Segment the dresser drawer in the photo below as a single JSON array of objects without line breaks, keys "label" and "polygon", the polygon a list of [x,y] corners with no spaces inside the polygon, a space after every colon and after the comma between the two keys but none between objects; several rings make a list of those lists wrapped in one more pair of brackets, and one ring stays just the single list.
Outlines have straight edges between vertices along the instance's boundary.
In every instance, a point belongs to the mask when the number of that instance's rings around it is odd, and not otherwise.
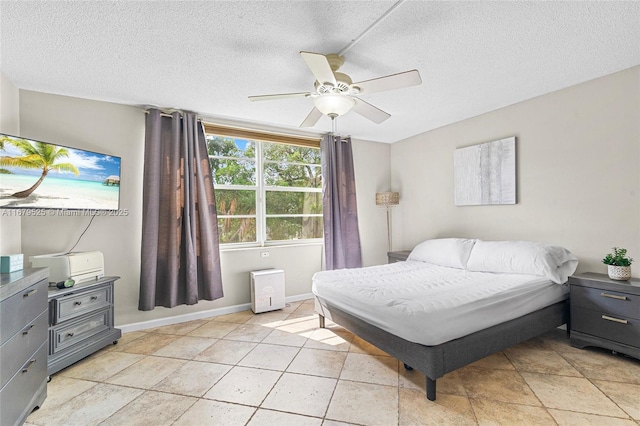
[{"label": "dresser drawer", "polygon": [[0,305],[0,322],[1,326],[0,339],[0,345],[5,343],[16,333],[21,330],[35,318],[47,309],[47,294],[48,284],[46,280],[43,280],[38,283],[4,300]]},{"label": "dresser drawer", "polygon": [[640,348],[640,320],[625,317],[619,315],[586,309],[579,307],[571,306],[571,313],[572,329],[583,333],[621,343],[638,348]]},{"label": "dresser drawer", "polygon": [[627,318],[640,319],[640,296],[616,291],[584,287],[572,285],[570,289],[570,295],[571,305],[598,311],[607,312]]},{"label": "dresser drawer", "polygon": [[[21,365],[13,377],[0,392],[0,424],[3,425],[23,424],[20,420],[26,418],[26,416],[34,407],[34,403],[37,403],[37,399],[42,398],[42,392],[46,392],[47,362],[47,344],[43,343],[34,354],[26,359]],[[17,418],[20,423],[15,423]]]},{"label": "dresser drawer", "polygon": [[89,338],[102,332],[110,329],[111,315],[111,310],[107,308],[93,314],[74,321],[67,322],[50,330],[50,344],[51,354],[54,354],[83,340]]},{"label": "dresser drawer", "polygon": [[87,312],[109,307],[111,299],[110,294],[111,289],[108,285],[93,290],[75,294],[72,293],[61,298],[52,300],[53,305],[53,313],[52,324],[56,324],[79,316]]},{"label": "dresser drawer", "polygon": [[47,312],[45,311],[39,316],[26,326],[0,347],[0,389],[4,387],[5,385],[20,368],[26,359],[32,355],[42,344],[47,342],[48,337],[47,332]]}]

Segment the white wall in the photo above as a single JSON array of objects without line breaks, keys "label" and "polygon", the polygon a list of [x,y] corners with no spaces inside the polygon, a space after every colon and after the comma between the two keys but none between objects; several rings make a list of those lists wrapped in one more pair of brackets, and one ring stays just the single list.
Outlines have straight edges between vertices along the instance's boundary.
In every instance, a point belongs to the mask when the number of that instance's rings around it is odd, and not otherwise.
[{"label": "white wall", "polygon": [[[20,135],[19,100],[19,90],[4,74],[0,73],[0,132],[12,135]],[[22,252],[21,243],[21,218],[17,215],[21,211],[17,210],[0,209],[0,254],[18,254]]]},{"label": "white wall", "polygon": [[[101,250],[105,255],[105,274],[121,276],[115,287],[115,320],[117,325],[129,324],[249,303],[249,271],[273,267],[283,268],[286,273],[287,297],[311,293],[311,276],[322,268],[322,248],[320,244],[311,245],[223,251],[221,257],[224,297],[214,302],[203,301],[193,306],[181,306],[171,309],[159,307],[149,312],[138,311],[140,257],[143,159],[144,143],[144,114],[136,107],[22,90],[20,94],[20,112],[22,127],[22,136],[105,153],[122,157],[121,208],[129,210],[129,217],[97,217],[75,250]],[[373,203],[375,191],[387,188],[389,179],[389,145],[354,140],[355,163],[357,179],[358,197],[367,201],[359,203],[364,263],[371,264],[386,262],[386,236],[383,230],[385,216]],[[22,222],[22,242],[25,255],[65,251],[73,245],[89,221],[88,217],[53,217],[24,218]],[[270,256],[266,258],[259,257],[261,251],[270,251]]]},{"label": "white wall", "polygon": [[[627,70],[520,103],[401,141],[391,146],[391,177],[393,189],[401,192],[403,200],[395,212],[395,236],[407,250],[426,238],[451,236],[476,237],[489,240],[516,239],[552,242],[566,246],[581,259],[578,271],[607,272],[600,260],[614,246],[626,247],[633,258],[640,259],[640,66]],[[457,148],[508,137],[517,136],[517,204],[509,206],[475,206],[455,207],[453,201],[453,152]],[[633,275],[640,276],[640,267],[634,264]]]}]

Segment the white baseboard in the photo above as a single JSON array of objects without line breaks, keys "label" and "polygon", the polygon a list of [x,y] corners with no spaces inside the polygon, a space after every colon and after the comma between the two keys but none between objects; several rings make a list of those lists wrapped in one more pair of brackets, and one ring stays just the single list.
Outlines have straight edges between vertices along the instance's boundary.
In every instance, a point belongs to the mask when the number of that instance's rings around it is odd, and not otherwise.
[{"label": "white baseboard", "polygon": [[[213,309],[180,315],[128,324],[118,325],[116,326],[124,333],[149,329],[164,326],[176,324],[195,320],[223,315],[244,311],[250,309],[250,303],[226,307]],[[284,300],[288,303],[311,299],[313,298],[313,293],[303,294],[288,297]]]}]

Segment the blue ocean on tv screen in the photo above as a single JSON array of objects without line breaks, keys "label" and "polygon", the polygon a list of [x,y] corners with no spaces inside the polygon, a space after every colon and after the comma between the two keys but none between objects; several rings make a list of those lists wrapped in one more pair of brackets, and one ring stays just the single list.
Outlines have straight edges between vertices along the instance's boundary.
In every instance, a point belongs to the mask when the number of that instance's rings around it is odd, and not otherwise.
[{"label": "blue ocean on tv screen", "polygon": [[[0,139],[3,143],[0,152],[0,208],[29,208],[89,210],[117,210],[119,206],[120,172],[121,158],[103,154],[34,141],[0,134]],[[29,191],[42,178],[41,182],[26,196],[22,191]],[[29,143],[33,148],[24,144]]]}]

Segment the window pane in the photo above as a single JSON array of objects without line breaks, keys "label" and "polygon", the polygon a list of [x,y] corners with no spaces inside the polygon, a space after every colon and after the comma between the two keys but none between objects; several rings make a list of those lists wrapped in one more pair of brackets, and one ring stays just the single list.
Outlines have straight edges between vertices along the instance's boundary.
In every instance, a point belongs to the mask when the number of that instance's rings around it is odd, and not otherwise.
[{"label": "window pane", "polygon": [[219,215],[256,215],[256,201],[255,190],[236,190],[217,189],[215,190],[217,213]]},{"label": "window pane", "polygon": [[209,156],[218,156],[244,158],[255,158],[255,142],[246,140],[222,137],[210,135],[206,137]]},{"label": "window pane", "polygon": [[315,148],[299,147],[291,145],[272,143],[263,143],[263,155],[265,160],[280,162],[292,162],[321,165],[321,156],[320,149]]},{"label": "window pane", "polygon": [[256,181],[255,161],[245,160],[236,160],[226,159],[210,158],[210,162],[215,184],[242,185],[255,185]]},{"label": "window pane", "polygon": [[322,188],[322,179],[321,166],[309,165],[295,165],[284,163],[264,163],[264,180],[266,185],[271,186],[295,187]]},{"label": "window pane", "polygon": [[219,239],[221,244],[230,243],[255,242],[257,241],[256,236],[256,218],[241,218],[237,219],[229,218],[219,218],[218,223]]},{"label": "window pane", "polygon": [[292,240],[297,239],[320,238],[323,236],[322,217],[280,217],[276,218],[266,218],[267,228],[267,240],[273,241],[276,240]]},{"label": "window pane", "polygon": [[318,192],[295,192],[273,191],[266,191],[266,214],[322,214],[322,193]]}]

